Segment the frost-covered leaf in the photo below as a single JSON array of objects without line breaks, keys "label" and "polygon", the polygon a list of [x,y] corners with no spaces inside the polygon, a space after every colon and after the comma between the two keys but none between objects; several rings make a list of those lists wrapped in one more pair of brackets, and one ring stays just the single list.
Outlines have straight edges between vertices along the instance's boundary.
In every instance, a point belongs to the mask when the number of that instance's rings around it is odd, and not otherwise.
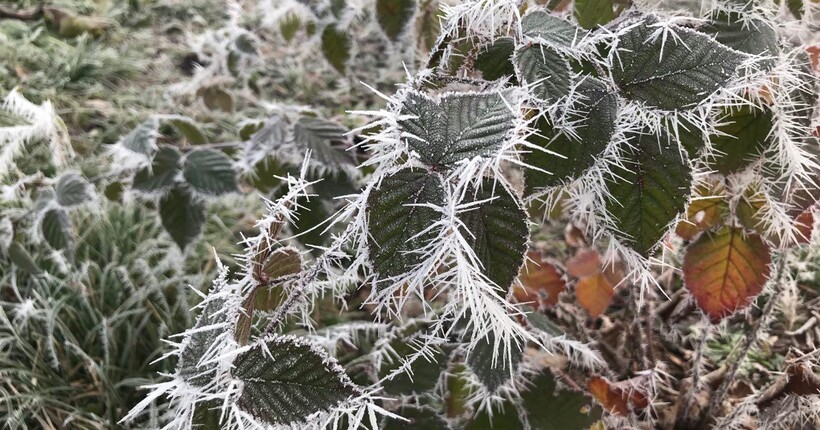
[{"label": "frost-covered leaf", "polygon": [[484,80],[496,80],[506,76],[515,76],[515,69],[512,62],[512,57],[515,50],[515,43],[513,39],[508,37],[497,38],[497,39],[491,43],[481,47],[475,60],[474,67],[481,72]]},{"label": "frost-covered leaf", "polygon": [[192,418],[192,428],[196,430],[221,430],[223,423],[221,419],[222,413],[222,403],[218,400],[208,400],[210,401],[201,402],[196,405]]},{"label": "frost-covered leaf", "polygon": [[[418,357],[410,366],[412,376],[405,372],[399,373],[391,379],[384,381],[383,386],[386,393],[393,395],[403,395],[422,394],[430,391],[435,387],[447,367],[448,353],[442,349],[433,347],[432,358]],[[400,339],[390,344],[396,355],[391,363],[383,363],[379,371],[379,377],[384,378],[402,365],[402,360],[414,355],[416,351],[405,339]]]},{"label": "frost-covered leaf", "polygon": [[677,216],[684,211],[686,202],[690,192],[692,177],[688,161],[685,154],[681,154],[675,142],[666,133],[659,136],[646,132],[648,134],[633,134],[629,136],[631,148],[624,148],[623,159],[625,168],[613,166],[613,176],[607,179],[606,184],[609,194],[606,200],[606,210],[614,223],[613,234],[640,254],[646,256],[652,253]]},{"label": "frost-covered leaf", "polygon": [[414,15],[416,8],[416,0],[376,0],[376,16],[379,24],[389,39],[396,41],[411,21]]},{"label": "frost-covered leaf", "polygon": [[573,14],[581,27],[589,29],[605,24],[613,20],[615,16],[613,8],[613,0],[575,0],[573,6]]},{"label": "frost-covered leaf", "polygon": [[191,334],[184,340],[177,364],[177,375],[184,379],[187,383],[196,386],[204,386],[215,378],[217,363],[201,364],[205,355],[217,339],[219,335],[230,329],[231,313],[227,312],[223,308],[226,302],[224,298],[211,298],[205,305],[191,330]]},{"label": "frost-covered leaf", "polygon": [[302,268],[302,260],[301,255],[298,250],[292,247],[285,247],[273,251],[263,265],[263,272],[270,281],[275,281],[284,277],[295,274],[300,272]]},{"label": "frost-covered leaf", "polygon": [[519,430],[524,428],[515,406],[506,401],[499,410],[493,410],[492,416],[485,410],[478,412],[467,424],[463,430]]},{"label": "frost-covered leaf", "polygon": [[120,140],[119,144],[125,148],[135,153],[149,156],[157,149],[156,142],[159,124],[156,118],[150,118],[137,126]]},{"label": "frost-covered leaf", "polygon": [[166,119],[166,121],[174,127],[190,144],[197,145],[204,144],[208,142],[207,138],[196,123],[190,118],[183,116],[173,116]]},{"label": "frost-covered leaf", "polygon": [[402,131],[414,135],[406,138],[407,143],[423,162],[431,166],[450,166],[460,161],[480,156],[492,156],[500,149],[514,126],[515,115],[504,98],[510,94],[493,92],[474,94],[455,94],[443,96],[438,102],[421,94],[409,93],[402,107],[401,114],[415,117],[399,121]]},{"label": "frost-covered leaf", "polygon": [[290,42],[296,34],[299,29],[301,28],[302,24],[301,20],[297,14],[291,11],[287,13],[284,17],[280,19],[279,24],[279,29],[282,36],[286,41]]},{"label": "frost-covered leaf", "polygon": [[513,60],[516,68],[518,80],[522,85],[532,86],[531,94],[539,101],[546,103],[552,103],[569,94],[571,85],[571,70],[566,57],[554,48],[543,44],[535,43],[519,47],[516,51]]},{"label": "frost-covered leaf", "polygon": [[690,240],[698,233],[709,229],[722,223],[727,217],[729,210],[729,203],[724,194],[724,187],[720,184],[716,184],[712,186],[701,185],[697,187],[695,191],[695,196],[690,202],[687,208],[685,216],[680,220],[676,228],[675,233],[685,240]]},{"label": "frost-covered leaf", "polygon": [[245,146],[242,161],[246,167],[253,167],[270,156],[281,146],[287,142],[289,125],[287,121],[280,115],[273,115],[251,133]]},{"label": "frost-covered leaf", "polygon": [[14,267],[18,268],[31,275],[38,275],[42,273],[42,269],[38,266],[28,251],[17,241],[12,241],[9,247],[8,252],[9,257]]},{"label": "frost-covered leaf", "polygon": [[328,203],[320,198],[314,198],[309,199],[301,198],[297,200],[297,204],[301,206],[298,213],[298,217],[292,226],[293,233],[297,235],[296,239],[309,248],[318,252],[316,246],[324,246],[329,236],[329,232],[325,232],[325,223],[332,213],[328,208]]},{"label": "frost-covered leaf", "polygon": [[55,191],[57,202],[64,207],[70,207],[79,205],[88,202],[93,199],[93,189],[90,183],[77,172],[69,172],[59,177],[55,187]]},{"label": "frost-covered leaf", "polygon": [[243,33],[236,37],[233,43],[235,49],[244,55],[253,56],[257,55],[258,52],[254,38],[247,33]]},{"label": "frost-covered leaf", "polygon": [[533,169],[526,170],[526,188],[528,195],[537,189],[558,185],[564,181],[577,178],[593,164],[607,147],[614,132],[618,108],[617,97],[608,91],[604,83],[596,78],[588,77],[579,85],[578,91],[582,98],[571,108],[577,113],[569,115],[568,121],[576,124],[574,131],[577,137],[553,128],[546,116],[540,117],[535,126],[538,132],[527,138],[530,142],[553,152],[549,153],[532,149],[524,158],[525,164],[551,172],[549,174]]},{"label": "frost-covered leaf", "polygon": [[202,87],[197,92],[197,96],[201,98],[207,108],[213,111],[233,112],[234,106],[233,97],[225,90],[216,86]]},{"label": "frost-covered leaf", "polygon": [[660,109],[671,110],[690,108],[707,98],[727,82],[744,59],[744,55],[726,47],[708,36],[691,30],[672,27],[667,30],[674,34],[651,36],[660,29],[649,26],[655,22],[654,18],[647,18],[620,38],[612,72],[615,81],[626,97]]},{"label": "frost-covered leaf", "polygon": [[260,342],[254,347],[238,356],[234,363],[233,376],[243,382],[242,391],[237,403],[242,410],[271,425],[288,425],[302,422],[313,413],[331,410],[353,396],[360,394],[360,390],[350,379],[339,364],[323,350],[305,340],[291,336],[273,335]]},{"label": "frost-covered leaf", "polygon": [[186,246],[199,236],[205,219],[205,209],[202,203],[194,198],[190,191],[180,186],[176,186],[159,200],[159,213],[164,227],[179,247],[184,250]]},{"label": "frost-covered leaf", "polygon": [[533,10],[522,18],[521,24],[524,35],[533,38],[539,38],[549,44],[559,47],[567,47],[572,45],[574,40],[580,40],[584,35],[585,31],[577,27],[573,24],[544,10]]},{"label": "frost-covered leaf", "polygon": [[589,391],[598,402],[610,413],[622,416],[630,416],[630,412],[645,409],[649,404],[647,397],[641,392],[626,384],[626,388],[612,383],[604,378],[596,376],[590,379],[587,385]]},{"label": "frost-covered leaf", "polygon": [[593,407],[591,399],[578,392],[558,390],[555,379],[546,368],[541,374],[529,381],[530,389],[522,394],[523,404],[531,428],[535,430],[579,430],[589,428],[601,415],[600,408]]},{"label": "frost-covered leaf", "polygon": [[430,232],[419,235],[426,228],[439,220],[440,214],[431,208],[419,206],[428,203],[442,205],[445,197],[440,177],[421,169],[404,169],[384,179],[379,189],[371,191],[367,203],[367,214],[369,221],[368,247],[370,260],[378,273],[383,277],[397,276],[406,273],[421,260],[416,252],[435,236],[437,232]]},{"label": "frost-covered leaf", "polygon": [[169,146],[163,146],[155,154],[150,167],[144,167],[135,173],[132,184],[134,189],[146,192],[150,192],[166,190],[173,186],[181,169],[180,162],[182,155],[176,148]]},{"label": "frost-covered leaf", "polygon": [[[719,42],[741,52],[769,57],[774,57],[779,54],[778,35],[771,25],[762,20],[743,17],[739,12],[716,11],[709,18],[707,24],[699,28],[700,31],[713,36]],[[773,67],[777,60],[767,59],[762,63],[768,68]]]},{"label": "frost-covered leaf", "polygon": [[683,265],[684,284],[695,299],[699,307],[715,322],[748,305],[761,291],[769,276],[771,259],[769,248],[761,239],[759,235],[745,232],[743,229],[726,226],[716,232],[704,234],[698,240],[687,247]]},{"label": "frost-covered leaf", "polygon": [[62,209],[49,209],[43,216],[40,227],[43,237],[49,245],[56,250],[65,250],[70,251],[73,246],[73,235],[71,222],[67,212]]},{"label": "frost-covered leaf", "polygon": [[341,74],[345,74],[348,62],[351,56],[351,49],[352,43],[349,35],[345,32],[337,29],[333,26],[327,26],[324,30],[321,37],[321,46],[322,52],[327,61]]},{"label": "frost-covered leaf", "polygon": [[504,296],[515,278],[523,262],[529,236],[526,213],[520,206],[516,198],[502,186],[487,178],[474,193],[468,192],[467,201],[485,201],[473,209],[459,215],[467,231],[464,236],[475,252],[483,267],[484,274],[499,287],[498,294]]},{"label": "frost-covered leaf", "polygon": [[711,140],[715,153],[714,160],[710,160],[710,167],[725,175],[736,172],[746,167],[765,150],[768,137],[773,125],[772,113],[768,109],[764,112],[749,106],[742,107],[725,112],[725,116],[722,121],[727,123],[718,128],[722,135],[711,136]]},{"label": "frost-covered leaf", "polygon": [[[493,393],[501,386],[508,381],[522,359],[523,355],[523,351],[519,345],[511,345],[508,352],[504,345],[499,345],[495,359],[493,358],[496,348],[494,335],[492,333],[478,341],[474,348],[468,355],[466,362],[472,372],[476,375],[478,379],[488,392]],[[511,363],[513,369],[509,368]]]},{"label": "frost-covered leaf", "polygon": [[348,130],[341,126],[333,122],[313,117],[301,117],[297,121],[293,128],[294,138],[297,144],[301,145],[306,149],[311,150],[312,158],[326,165],[336,167],[353,164],[354,162],[350,152],[346,151],[344,147],[335,146],[334,144],[347,142],[348,138],[344,135]]},{"label": "frost-covered leaf", "polygon": [[386,418],[380,428],[383,430],[450,430],[452,427],[446,419],[442,416],[440,411],[428,406],[412,406],[408,405],[400,408],[396,413],[407,420]]},{"label": "frost-covered leaf", "polygon": [[192,150],[185,158],[183,168],[183,176],[187,183],[197,192],[208,195],[217,196],[237,190],[236,173],[234,169],[232,160],[222,152],[210,149]]}]

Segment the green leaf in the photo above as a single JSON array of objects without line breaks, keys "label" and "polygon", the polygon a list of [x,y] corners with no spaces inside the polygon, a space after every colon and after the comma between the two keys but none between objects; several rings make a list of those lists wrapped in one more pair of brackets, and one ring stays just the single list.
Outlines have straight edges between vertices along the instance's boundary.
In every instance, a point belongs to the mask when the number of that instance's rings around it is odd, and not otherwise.
[{"label": "green leaf", "polygon": [[579,40],[584,36],[585,31],[580,29],[573,24],[559,17],[552,15],[546,11],[542,10],[534,10],[525,15],[522,19],[521,23],[524,35],[533,38],[539,38],[544,42],[558,48],[567,47],[571,46],[575,40]]},{"label": "green leaf", "polygon": [[[392,395],[417,395],[429,392],[434,389],[446,368],[449,354],[441,349],[433,348],[432,357],[420,356],[410,365],[412,376],[405,372],[399,373],[391,379],[384,381],[383,386],[386,393]],[[393,357],[393,363],[383,363],[379,371],[379,377],[384,378],[398,368],[404,363],[399,359],[406,359],[417,351],[411,347],[407,339],[399,339],[390,345],[399,357]]]},{"label": "green leaf", "polygon": [[226,298],[212,298],[205,305],[192,328],[193,333],[184,340],[177,365],[177,374],[189,384],[201,387],[211,382],[215,376],[218,363],[200,364],[205,355],[220,335],[228,329],[231,319],[231,312],[225,312],[223,308],[226,302]]},{"label": "green leaf", "polygon": [[416,9],[416,4],[415,0],[376,0],[376,14],[378,23],[390,40],[397,41],[413,17]]},{"label": "green leaf", "polygon": [[385,418],[380,429],[385,430],[449,430],[452,428],[445,418],[435,408],[428,406],[413,406],[407,405],[401,407],[396,413],[408,421],[391,418]]},{"label": "green leaf", "polygon": [[156,118],[150,118],[136,127],[121,139],[119,144],[131,151],[139,154],[150,155],[157,149],[156,142],[159,124]]},{"label": "green leaf", "polygon": [[523,400],[523,406],[527,413],[528,420],[533,430],[580,430],[589,428],[594,422],[600,418],[602,412],[599,407],[593,405],[591,399],[580,393],[568,391],[559,391],[555,380],[547,369],[546,370],[531,381],[530,390],[522,394]]},{"label": "green leaf", "polygon": [[223,153],[219,151],[210,149],[193,150],[185,157],[183,169],[183,176],[187,182],[196,191],[208,195],[216,196],[235,191],[237,190],[236,174],[233,168],[232,160]]},{"label": "green leaf", "polygon": [[90,183],[78,173],[74,172],[69,172],[59,177],[55,189],[56,197],[57,201],[61,206],[66,207],[76,206],[90,201],[93,197],[93,189]]},{"label": "green leaf", "polygon": [[519,430],[524,428],[515,406],[508,402],[504,402],[497,411],[494,405],[492,417],[484,410],[476,414],[469,423],[465,426],[464,430]]},{"label": "green leaf", "polygon": [[515,49],[515,43],[513,39],[508,37],[497,38],[497,39],[491,43],[482,47],[479,52],[474,63],[474,67],[481,72],[484,80],[496,80],[506,76],[515,76],[515,70],[512,59]]},{"label": "green leaf", "polygon": [[[617,98],[615,94],[608,92],[606,85],[596,78],[586,77],[578,87],[581,98],[572,108],[573,114],[569,115],[567,122],[575,124],[574,131],[578,138],[553,128],[546,116],[540,117],[536,123],[537,132],[528,138],[529,142],[551,151],[552,153],[531,149],[524,157],[524,162],[528,165],[548,171],[551,175],[534,169],[529,169],[526,173],[526,185],[527,195],[537,189],[557,185],[569,179],[576,179],[592,166],[608,145],[614,132],[618,108]],[[565,158],[551,154],[556,153]]]},{"label": "green leaf", "polygon": [[548,319],[545,315],[534,310],[528,306],[521,308],[526,312],[527,320],[532,328],[548,334],[553,337],[562,336],[566,334],[560,327]]},{"label": "green leaf", "polygon": [[[778,55],[780,51],[777,34],[771,24],[761,20],[744,17],[740,12],[716,11],[710,17],[708,22],[698,30],[702,32],[711,35],[719,42],[738,51],[754,55],[759,55],[771,57]],[[768,59],[761,63],[768,69],[772,68],[776,63],[776,59]]]},{"label": "green leaf", "polygon": [[243,33],[238,36],[234,41],[234,46],[238,52],[248,56],[254,56],[258,55],[258,51],[256,46],[256,42],[248,33]]},{"label": "green leaf", "polygon": [[44,215],[41,221],[41,231],[45,240],[53,249],[61,251],[66,251],[70,252],[73,247],[73,233],[70,219],[67,212],[61,209],[50,209]]},{"label": "green leaf", "polygon": [[44,273],[35,262],[27,250],[17,241],[12,241],[8,249],[9,257],[14,267],[18,268],[31,275],[38,275]]},{"label": "green leaf", "polygon": [[[521,361],[523,356],[523,352],[520,345],[511,345],[508,352],[504,345],[498,345],[499,350],[494,362],[493,356],[495,349],[495,336],[491,333],[479,341],[475,347],[469,354],[467,358],[466,363],[470,369],[489,393],[493,393],[501,386],[509,380]],[[513,369],[510,369],[511,362]]]},{"label": "green leaf", "polygon": [[690,109],[707,98],[727,82],[744,59],[744,55],[728,48],[706,35],[687,29],[670,27],[668,31],[673,33],[652,38],[653,33],[659,29],[649,26],[655,22],[655,18],[649,17],[621,37],[613,63],[612,76],[625,97],[645,103],[649,106],[666,110]]},{"label": "green leaf", "polygon": [[352,43],[349,36],[346,32],[338,30],[333,26],[327,26],[324,30],[321,37],[321,47],[323,55],[327,60],[339,73],[344,74],[346,73],[347,64],[351,57],[351,49]]},{"label": "green leaf", "polygon": [[409,93],[400,113],[414,118],[398,121],[402,131],[414,135],[407,138],[407,144],[426,165],[448,167],[458,162],[480,156],[492,156],[501,148],[514,126],[515,115],[504,100],[505,93],[499,94],[495,92],[474,94],[453,94],[442,96],[438,102],[421,94]]},{"label": "green leaf", "polygon": [[343,368],[323,350],[305,340],[291,336],[273,335],[238,357],[234,363],[233,376],[243,382],[242,392],[237,403],[242,410],[271,425],[289,425],[303,422],[311,414],[332,409],[352,397],[360,394],[360,390],[344,372]]},{"label": "green leaf", "polygon": [[687,153],[690,159],[694,159],[698,157],[700,150],[705,146],[705,140],[703,136],[703,132],[692,123],[684,118],[679,118],[677,129],[676,131],[670,127],[667,127],[667,133],[678,141],[680,145]]},{"label": "green leaf", "polygon": [[615,229],[612,233],[643,256],[647,256],[653,252],[678,214],[683,212],[690,192],[692,177],[688,159],[680,151],[675,141],[665,134],[660,137],[646,130],[643,134],[629,134],[629,148],[624,149],[622,160],[625,167],[613,167],[613,175],[605,181],[609,195],[606,202],[606,210],[614,223]]},{"label": "green leaf", "polygon": [[467,195],[464,202],[490,200],[480,204],[474,209],[459,215],[467,231],[463,235],[475,252],[483,267],[483,273],[499,287],[499,295],[503,297],[518,273],[523,262],[529,236],[526,213],[519,204],[518,199],[509,193],[504,187],[490,179],[485,179],[479,190]]},{"label": "green leaf", "polygon": [[316,247],[325,245],[330,236],[328,232],[324,232],[326,226],[325,222],[332,214],[327,207],[327,203],[316,197],[309,198],[311,199],[301,198],[296,203],[301,206],[298,213],[298,219],[295,220],[293,227],[294,234],[299,235],[295,238],[300,242],[316,252],[321,252]]},{"label": "green leaf", "polygon": [[186,246],[199,236],[205,219],[205,209],[202,203],[194,199],[190,191],[177,185],[167,194],[160,199],[159,206],[159,212],[163,226],[178,246],[184,250]]},{"label": "green leaf", "polygon": [[566,57],[555,49],[543,44],[533,44],[520,46],[513,57],[517,72],[518,81],[525,85],[533,86],[531,93],[540,101],[546,103],[552,103],[569,94],[571,86],[571,69]]},{"label": "green leaf", "polygon": [[195,122],[190,118],[182,116],[174,116],[167,119],[167,122],[173,126],[191,145],[199,145],[207,143],[208,141],[206,137]]},{"label": "green leaf", "polygon": [[301,27],[301,21],[299,17],[295,12],[289,12],[279,21],[280,31],[285,41],[290,42]]},{"label": "green leaf", "polygon": [[711,140],[715,153],[714,160],[710,160],[710,167],[725,175],[739,171],[747,166],[762,153],[766,146],[768,136],[773,126],[773,115],[767,108],[765,112],[748,106],[743,107],[723,112],[727,116],[720,122],[727,123],[717,129],[726,135],[711,136]]},{"label": "green leaf", "polygon": [[444,191],[440,176],[422,169],[403,169],[384,179],[379,188],[371,191],[367,201],[367,214],[369,221],[368,245],[370,261],[382,278],[404,274],[420,261],[420,255],[416,252],[437,234],[434,232],[419,234],[440,219],[440,214],[428,207],[418,206],[427,203],[439,205],[444,203]]},{"label": "green leaf", "polygon": [[177,176],[181,170],[180,165],[181,154],[176,148],[168,146],[162,146],[153,158],[151,166],[143,168],[135,173],[133,180],[133,188],[140,191],[147,192],[151,192],[167,190],[175,184]]},{"label": "green leaf", "polygon": [[613,20],[615,16],[613,8],[613,4],[612,0],[575,0],[574,3],[573,13],[577,21],[581,27],[588,29],[594,28],[599,25],[603,25]]},{"label": "green leaf", "polygon": [[218,400],[209,400],[196,404],[192,418],[192,429],[197,430],[218,430],[222,429],[222,423],[221,419],[222,411],[222,403]]},{"label": "green leaf", "polygon": [[338,167],[345,165],[353,165],[354,161],[350,153],[343,147],[335,146],[334,143],[346,143],[348,140],[345,134],[348,130],[336,123],[318,118],[310,117],[300,117],[297,121],[293,128],[294,137],[295,141],[306,149],[311,150],[311,156],[321,163],[329,166]]},{"label": "green leaf", "polygon": [[211,86],[209,87],[202,88],[197,91],[197,95],[201,97],[206,107],[211,110],[214,111],[220,110],[228,113],[233,112],[234,106],[233,98],[227,91],[215,86]]}]

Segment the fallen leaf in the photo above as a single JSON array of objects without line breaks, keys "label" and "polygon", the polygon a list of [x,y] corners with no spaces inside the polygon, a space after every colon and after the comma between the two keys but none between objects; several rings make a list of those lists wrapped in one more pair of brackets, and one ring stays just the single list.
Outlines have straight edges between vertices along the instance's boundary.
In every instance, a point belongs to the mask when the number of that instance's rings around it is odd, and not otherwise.
[{"label": "fallen leaf", "polygon": [[592,248],[587,248],[581,250],[567,262],[567,273],[576,278],[581,278],[593,275],[601,271],[601,261],[600,256],[596,250]]},{"label": "fallen leaf", "polygon": [[590,379],[588,383],[588,388],[593,397],[609,412],[621,416],[629,416],[631,410],[641,410],[646,408],[649,402],[646,396],[634,387],[630,386],[630,380],[617,384],[610,383],[606,378],[596,376]]},{"label": "fallen leaf", "polygon": [[771,259],[769,248],[756,233],[748,233],[739,228],[724,227],[715,232],[709,232],[687,247],[683,264],[684,284],[695,299],[700,309],[708,315],[712,321],[716,322],[749,304],[761,291],[769,276]]},{"label": "fallen leaf", "polygon": [[814,373],[807,363],[795,362],[788,365],[782,375],[769,387],[761,394],[757,403],[758,408],[762,409],[768,406],[773,402],[787,395],[805,396],[812,395],[820,395],[820,376]]},{"label": "fallen leaf", "polygon": [[519,275],[519,279],[522,285],[514,285],[513,290],[513,294],[519,303],[537,303],[543,306],[552,306],[557,305],[559,294],[566,289],[566,284],[558,270],[551,264],[545,261],[541,253],[530,251],[526,262]]},{"label": "fallen leaf", "polygon": [[591,318],[596,318],[603,313],[610,304],[614,294],[614,287],[603,273],[599,272],[597,274],[581,278],[576,285],[576,294],[578,302],[587,312]]}]

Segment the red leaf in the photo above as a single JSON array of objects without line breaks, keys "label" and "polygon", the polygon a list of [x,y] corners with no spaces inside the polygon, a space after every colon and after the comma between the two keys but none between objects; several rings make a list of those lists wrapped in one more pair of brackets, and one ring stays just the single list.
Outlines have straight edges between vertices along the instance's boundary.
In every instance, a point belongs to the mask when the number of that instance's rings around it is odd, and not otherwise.
[{"label": "red leaf", "polygon": [[757,234],[748,234],[738,228],[724,227],[716,232],[704,234],[687,248],[683,264],[684,283],[700,307],[714,323],[748,305],[761,291],[770,273],[770,264],[771,260],[769,248]]},{"label": "red leaf", "polygon": [[544,260],[543,256],[538,252],[529,252],[527,261],[519,275],[521,286],[513,286],[513,294],[519,303],[537,303],[543,306],[554,306],[558,301],[559,294],[566,289],[566,284],[558,270],[551,264]]},{"label": "red leaf", "polygon": [[567,272],[572,276],[578,278],[594,275],[601,270],[601,260],[597,251],[592,248],[587,248],[582,250],[581,250],[567,262]]},{"label": "red leaf", "polygon": [[649,403],[645,395],[633,387],[623,388],[619,385],[628,385],[628,381],[624,384],[612,384],[607,379],[600,377],[592,377],[588,383],[588,388],[593,397],[607,410],[611,413],[623,416],[628,416],[631,409],[638,410],[645,409]]},{"label": "red leaf", "polygon": [[614,293],[614,287],[603,273],[599,272],[597,274],[585,277],[579,280],[576,286],[576,294],[578,302],[587,312],[591,318],[596,318],[603,313],[610,304]]}]

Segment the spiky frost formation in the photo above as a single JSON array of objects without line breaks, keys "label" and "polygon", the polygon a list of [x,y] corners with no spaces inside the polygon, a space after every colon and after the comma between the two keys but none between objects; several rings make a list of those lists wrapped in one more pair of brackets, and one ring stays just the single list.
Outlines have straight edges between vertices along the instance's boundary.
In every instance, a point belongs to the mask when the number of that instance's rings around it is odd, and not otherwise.
[{"label": "spiky frost formation", "polygon": [[52,153],[54,165],[59,168],[65,166],[74,156],[74,152],[69,140],[68,133],[63,123],[48,100],[39,105],[32,103],[15,89],[10,91],[4,99],[0,108],[28,124],[0,127],[0,177],[8,174],[13,164],[14,157],[20,154],[28,143],[40,139],[47,140]]}]

